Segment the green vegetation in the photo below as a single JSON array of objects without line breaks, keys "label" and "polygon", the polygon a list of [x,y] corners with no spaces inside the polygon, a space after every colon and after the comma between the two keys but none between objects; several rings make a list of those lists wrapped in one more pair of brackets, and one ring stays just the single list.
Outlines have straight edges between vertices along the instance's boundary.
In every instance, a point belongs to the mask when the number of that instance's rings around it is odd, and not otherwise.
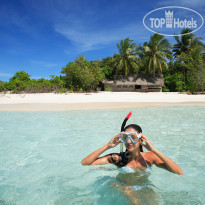
[{"label": "green vegetation", "polygon": [[[103,80],[113,80],[115,75],[125,75],[141,73],[148,74],[162,73],[164,75],[165,85],[162,91],[169,92],[169,91],[174,92],[176,91],[193,93],[205,90],[205,47],[201,40],[202,38],[190,33],[191,29],[183,29],[181,32],[181,37],[177,36],[174,37],[176,44],[171,45],[165,37],[157,33],[150,36],[150,40],[142,45],[138,45],[128,38],[121,40],[117,46],[120,53],[116,53],[111,57],[109,56],[101,60],[87,61],[84,55],[76,58],[74,62],[69,62],[66,66],[62,68],[61,75],[57,76],[51,75],[49,79],[31,79],[31,76],[27,73],[23,71],[18,72],[7,82],[0,81],[0,92],[12,91],[10,93],[30,93],[49,92],[62,93],[67,91],[72,92],[95,91],[103,87]],[[109,87],[106,91],[110,91]]]},{"label": "green vegetation", "polygon": [[171,60],[173,56],[172,57],[172,53],[170,49],[172,48],[171,44],[165,38],[165,37],[156,33],[150,37],[150,41],[147,43],[146,41],[141,49],[141,57],[143,64],[145,72],[150,74],[151,73],[155,74],[156,72],[160,72],[162,73],[164,69],[168,69],[168,67],[167,60]]},{"label": "green vegetation", "polygon": [[119,50],[119,54],[115,54],[114,57],[115,64],[116,70],[116,74],[120,73],[126,76],[129,74],[137,73],[138,72],[139,64],[138,57],[137,59],[136,52],[136,45],[133,41],[128,38],[124,39],[126,40],[121,40],[120,44],[117,44],[118,50]]},{"label": "green vegetation", "polygon": [[[191,31],[190,29],[186,28],[181,31],[181,39],[179,39],[179,36],[174,36],[174,40],[175,39],[177,43],[173,46],[173,55],[176,59],[177,58],[183,53],[188,53],[196,46],[204,47],[203,43],[201,42],[202,38],[200,37],[196,37],[196,35],[192,33],[190,33]],[[187,34],[188,32],[189,34]]]},{"label": "green vegetation", "polygon": [[112,88],[108,87],[104,90],[107,91],[111,91],[111,89]]},{"label": "green vegetation", "polygon": [[99,67],[100,63],[99,61],[93,61],[89,62],[86,60],[84,55],[76,59],[75,62],[73,62],[69,63],[66,67],[62,68],[62,69],[61,73],[65,74],[65,75],[64,79],[66,88],[71,89],[75,91],[92,91],[96,90],[99,85],[100,82],[104,79],[104,75],[100,66]]},{"label": "green vegetation", "polygon": [[23,71],[19,71],[21,72],[18,72],[7,82],[0,81],[0,91],[3,92],[7,91],[11,91],[11,93],[20,93],[24,92],[29,93],[36,93],[55,92],[59,92],[61,88],[62,90],[64,87],[64,82],[61,77],[56,76],[52,75],[50,80],[44,79],[45,78],[37,79],[30,79],[30,75],[27,73]]}]

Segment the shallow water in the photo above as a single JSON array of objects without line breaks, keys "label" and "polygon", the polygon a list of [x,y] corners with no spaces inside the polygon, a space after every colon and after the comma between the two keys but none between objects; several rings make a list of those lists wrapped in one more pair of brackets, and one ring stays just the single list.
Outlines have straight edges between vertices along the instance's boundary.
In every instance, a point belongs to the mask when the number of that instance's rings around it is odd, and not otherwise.
[{"label": "shallow water", "polygon": [[[123,118],[128,114],[130,110],[125,109],[123,110],[99,110],[77,111],[41,112],[0,112],[0,165],[0,204],[7,205],[45,205],[92,204],[100,205],[105,204],[131,204],[130,200],[110,185],[114,182],[119,171],[114,165],[86,166],[82,166],[80,163],[82,159],[93,151],[107,143],[113,136],[119,132]],[[184,176],[179,176],[153,166],[153,171],[149,179],[155,187],[155,192],[158,197],[158,204],[204,204],[205,200],[205,193],[204,189],[205,179],[205,140],[204,136],[205,130],[205,111],[204,107],[196,106],[174,106],[176,107],[138,109],[132,110],[133,114],[129,122],[141,125],[143,132],[150,140],[155,147],[178,164],[184,171]],[[114,152],[119,152],[119,146],[105,153]]]}]

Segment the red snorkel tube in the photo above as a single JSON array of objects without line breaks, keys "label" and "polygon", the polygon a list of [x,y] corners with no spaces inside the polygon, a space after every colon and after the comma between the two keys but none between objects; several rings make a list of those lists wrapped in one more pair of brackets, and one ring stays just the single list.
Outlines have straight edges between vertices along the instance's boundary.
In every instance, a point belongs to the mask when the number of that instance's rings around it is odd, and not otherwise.
[{"label": "red snorkel tube", "polygon": [[[125,131],[125,128],[124,130],[127,120],[131,117],[132,113],[131,111],[126,117],[123,122],[121,126],[121,132]],[[120,143],[120,153],[124,152],[123,151],[123,143]]]}]

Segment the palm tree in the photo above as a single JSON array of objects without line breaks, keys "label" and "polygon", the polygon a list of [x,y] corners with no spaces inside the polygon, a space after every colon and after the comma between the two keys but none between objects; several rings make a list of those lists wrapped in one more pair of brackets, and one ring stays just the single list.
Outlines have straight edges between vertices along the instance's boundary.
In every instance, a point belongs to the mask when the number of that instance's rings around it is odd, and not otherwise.
[{"label": "palm tree", "polygon": [[[174,45],[173,50],[175,59],[176,58],[182,53],[187,53],[191,51],[191,49],[195,47],[195,46],[199,46],[204,47],[204,45],[200,40],[204,39],[201,37],[194,38],[197,36],[195,34],[191,33],[189,33],[193,30],[186,28],[181,31],[181,38],[180,40],[179,36],[174,36],[174,39],[178,42]],[[190,34],[187,34],[188,33]]]},{"label": "palm tree", "polygon": [[124,39],[126,40],[121,40],[120,45],[118,42],[117,46],[119,50],[119,54],[115,54],[114,56],[115,62],[116,72],[117,74],[120,70],[126,76],[131,73],[137,73],[139,67],[138,64],[138,58],[136,57],[136,53],[135,49],[136,45],[133,41],[128,38]]},{"label": "palm tree", "polygon": [[170,51],[171,47],[171,45],[168,41],[164,36],[159,34],[160,33],[156,33],[150,37],[150,41],[148,43],[146,42],[144,43],[143,48],[143,58],[146,65],[146,73],[153,73],[155,76],[155,73],[158,69],[162,73],[164,67],[168,69],[167,59],[171,60],[172,58],[172,52]]},{"label": "palm tree", "polygon": [[202,56],[202,51],[203,51],[205,47],[203,43],[200,41],[204,38],[200,37],[196,37],[196,35],[192,33],[189,32],[193,31],[187,28],[181,31],[181,39],[179,39],[179,36],[174,36],[174,37],[177,42],[174,46],[173,49],[175,59],[177,59],[176,62],[176,68],[183,71],[184,81],[185,84],[187,80],[187,72],[192,69],[190,65],[197,64],[202,64],[196,60],[201,56]]}]

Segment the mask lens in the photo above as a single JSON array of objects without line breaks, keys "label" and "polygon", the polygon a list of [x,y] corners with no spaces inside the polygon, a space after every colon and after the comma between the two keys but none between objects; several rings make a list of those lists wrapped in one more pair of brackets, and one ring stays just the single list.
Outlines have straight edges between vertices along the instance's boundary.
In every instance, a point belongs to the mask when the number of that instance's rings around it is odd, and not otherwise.
[{"label": "mask lens", "polygon": [[131,133],[130,135],[132,138],[134,142],[138,141],[139,139],[136,133]]},{"label": "mask lens", "polygon": [[127,137],[127,134],[126,133],[122,133],[120,137],[121,137],[122,142],[125,142]]}]

